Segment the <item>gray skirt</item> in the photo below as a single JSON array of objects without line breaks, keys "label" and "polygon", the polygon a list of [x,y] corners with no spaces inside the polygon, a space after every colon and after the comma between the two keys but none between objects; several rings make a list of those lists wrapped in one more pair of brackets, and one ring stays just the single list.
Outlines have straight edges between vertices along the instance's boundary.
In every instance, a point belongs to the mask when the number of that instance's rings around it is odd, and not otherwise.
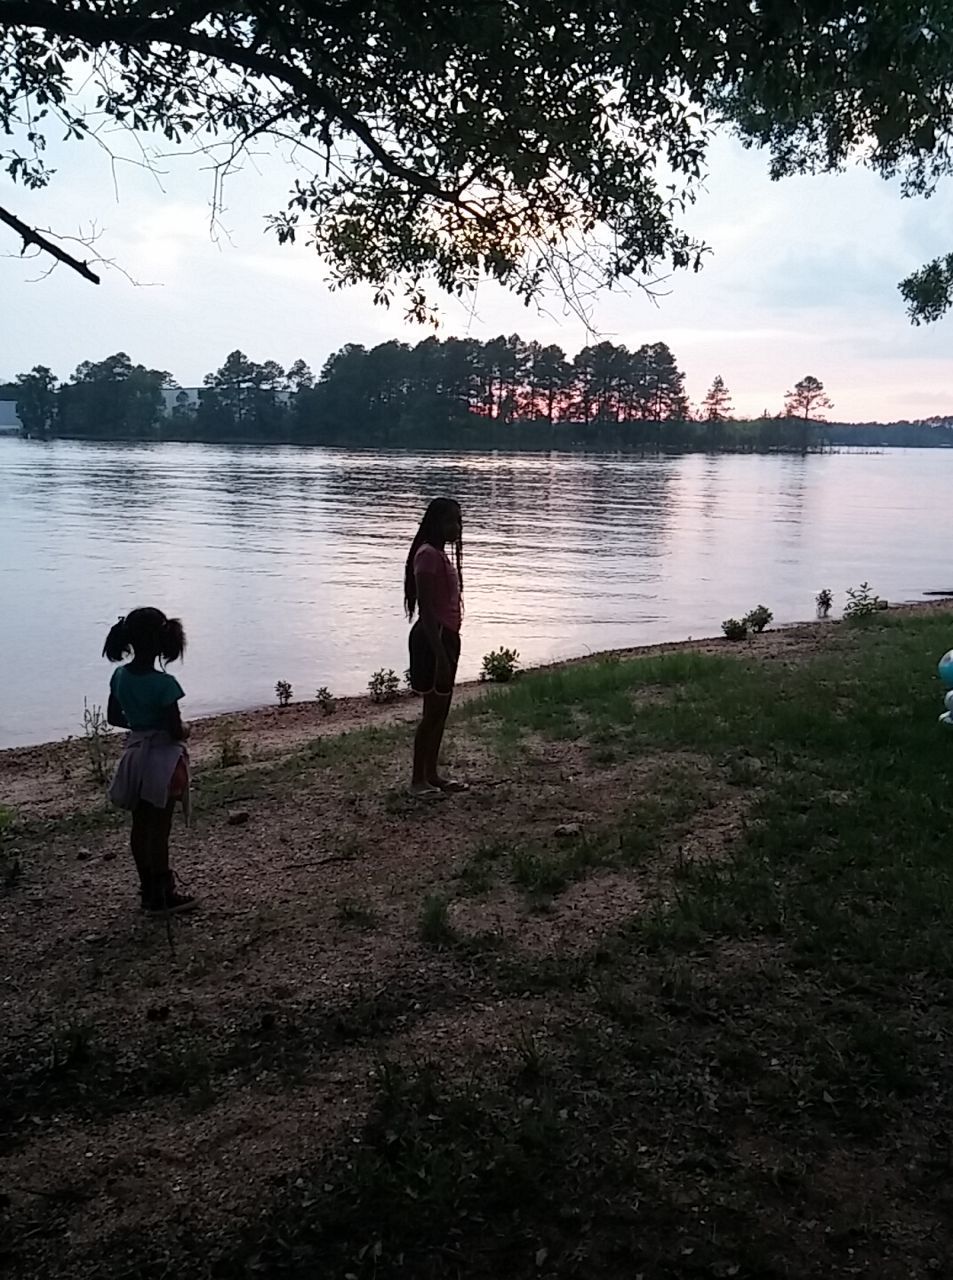
[{"label": "gray skirt", "polygon": [[[188,770],[188,752],[184,743],[175,739],[165,730],[134,730],[127,735],[122,753],[107,793],[110,801],[119,808],[133,811],[141,801],[163,810],[170,801],[170,784],[181,761]],[[180,796],[187,821],[189,814],[189,788],[187,785]]]}]

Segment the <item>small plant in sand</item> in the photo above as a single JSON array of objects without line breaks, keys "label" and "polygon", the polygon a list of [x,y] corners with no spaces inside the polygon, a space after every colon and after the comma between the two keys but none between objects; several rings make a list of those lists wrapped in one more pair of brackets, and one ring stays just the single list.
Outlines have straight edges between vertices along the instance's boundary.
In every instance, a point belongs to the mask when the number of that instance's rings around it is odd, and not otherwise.
[{"label": "small plant in sand", "polygon": [[748,613],[743,620],[748,628],[757,633],[762,633],[767,625],[773,620],[773,612],[764,605],[759,605]]},{"label": "small plant in sand", "polygon": [[513,679],[519,664],[519,652],[502,647],[485,655],[483,659],[480,677],[482,681],[505,683]]},{"label": "small plant in sand", "polygon": [[870,616],[886,607],[886,602],[880,599],[871,589],[868,582],[862,582],[858,588],[851,588],[847,589],[848,602],[844,609],[844,618],[850,620],[857,620]]},{"label": "small plant in sand", "polygon": [[408,691],[413,691],[412,674],[411,670],[409,668],[404,671],[404,682],[405,686]]},{"label": "small plant in sand", "polygon": [[280,680],[276,682],[275,691],[279,706],[283,708],[287,707],[292,700],[293,692],[292,686],[288,681]]},{"label": "small plant in sand", "polygon": [[337,921],[343,926],[361,930],[372,930],[378,923],[378,915],[367,898],[343,897],[337,900],[335,914]]},{"label": "small plant in sand", "polygon": [[399,694],[400,686],[399,676],[391,669],[380,669],[373,674],[369,681],[368,686],[371,700],[376,703],[386,703],[395,700]]},{"label": "small plant in sand", "polygon": [[101,784],[107,781],[112,763],[114,759],[117,735],[112,732],[101,706],[90,706],[84,698],[84,711],[83,720],[85,745],[93,779]]},{"label": "small plant in sand", "polygon": [[747,636],[747,624],[745,620],[739,620],[734,618],[730,618],[723,621],[722,626],[723,633],[728,640],[736,642],[745,640]]},{"label": "small plant in sand", "polygon": [[820,619],[825,619],[829,617],[833,603],[833,594],[829,588],[824,588],[818,592],[815,598],[817,617]]},{"label": "small plant in sand", "polygon": [[419,935],[422,941],[432,946],[439,947],[450,945],[455,939],[456,935],[449,918],[447,899],[437,894],[431,894],[424,900],[419,921]]},{"label": "small plant in sand", "polygon": [[8,807],[0,805],[0,886],[5,890],[13,890],[21,874],[20,860],[14,851],[8,858],[3,854],[7,836],[12,833],[15,816],[14,810]]},{"label": "small plant in sand", "polygon": [[236,731],[234,724],[230,721],[224,721],[219,727],[216,734],[216,745],[218,750],[219,764],[221,768],[230,768],[244,763],[246,756],[242,740]]},{"label": "small plant in sand", "polygon": [[335,712],[337,705],[337,701],[326,686],[321,686],[316,693],[316,702],[325,715],[330,715]]}]

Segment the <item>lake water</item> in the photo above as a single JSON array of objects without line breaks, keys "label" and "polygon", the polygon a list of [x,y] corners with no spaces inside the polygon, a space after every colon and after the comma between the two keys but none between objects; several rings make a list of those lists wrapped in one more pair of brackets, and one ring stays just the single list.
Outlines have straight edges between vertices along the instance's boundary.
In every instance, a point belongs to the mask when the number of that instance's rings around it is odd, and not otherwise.
[{"label": "lake water", "polygon": [[845,589],[868,579],[877,592],[895,601],[953,585],[949,545],[953,451],[893,451],[879,455],[654,457],[374,453],[313,449],[52,443],[0,439],[0,584],[4,613],[0,644],[5,687],[0,702],[0,746],[39,742],[81,731],[83,699],[104,704],[110,667],[99,655],[106,631],[118,615],[147,602],[183,618],[190,639],[184,667],[174,668],[187,692],[187,716],[274,702],[275,681],[290,680],[297,698],[311,698],[321,684],[342,695],[362,691],[374,669],[407,667],[401,588],[404,557],[426,499],[441,492],[458,496],[466,514],[464,678],[477,674],[482,654],[501,645],[517,648],[525,664],[608,648],[718,633],[722,619],[764,602],[782,623],[812,616],[815,592],[828,585],[842,606]]}]

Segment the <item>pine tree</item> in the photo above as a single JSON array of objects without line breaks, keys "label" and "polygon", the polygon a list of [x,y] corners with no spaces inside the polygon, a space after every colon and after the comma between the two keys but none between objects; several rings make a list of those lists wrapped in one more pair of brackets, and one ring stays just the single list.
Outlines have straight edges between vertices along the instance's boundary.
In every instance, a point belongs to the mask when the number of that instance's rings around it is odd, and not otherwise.
[{"label": "pine tree", "polygon": [[702,417],[708,421],[725,421],[732,411],[731,394],[727,388],[720,373],[715,378],[702,403]]}]

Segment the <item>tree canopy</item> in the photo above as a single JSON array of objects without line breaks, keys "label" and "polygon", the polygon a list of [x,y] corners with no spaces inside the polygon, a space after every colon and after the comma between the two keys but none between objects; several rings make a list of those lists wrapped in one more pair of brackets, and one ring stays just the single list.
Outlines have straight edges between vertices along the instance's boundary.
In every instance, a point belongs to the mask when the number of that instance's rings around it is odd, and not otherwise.
[{"label": "tree canopy", "polygon": [[[700,266],[706,248],[681,227],[681,214],[698,187],[712,126],[727,120],[745,141],[770,148],[772,175],[839,168],[855,157],[887,176],[902,173],[906,194],[928,194],[953,165],[953,10],[947,1],[709,0],[577,4],[574,0],[422,0],[416,4],[326,2],[151,3],[146,0],[5,0],[0,9],[0,130],[10,139],[2,158],[13,180],[40,187],[53,177],[45,149],[52,138],[83,139],[115,124],[218,150],[221,176],[250,144],[267,136],[283,141],[298,169],[289,203],[271,219],[280,240],[308,237],[339,284],[368,283],[385,304],[403,287],[411,314],[428,316],[432,287],[461,294],[483,277],[495,278],[528,301],[554,288],[581,306],[592,291],[630,277],[649,283],[659,272]],[[912,274],[902,286],[914,319],[933,319],[951,302],[953,259],[941,259]],[[62,248],[0,207],[0,216],[23,240],[64,255]]]}]

